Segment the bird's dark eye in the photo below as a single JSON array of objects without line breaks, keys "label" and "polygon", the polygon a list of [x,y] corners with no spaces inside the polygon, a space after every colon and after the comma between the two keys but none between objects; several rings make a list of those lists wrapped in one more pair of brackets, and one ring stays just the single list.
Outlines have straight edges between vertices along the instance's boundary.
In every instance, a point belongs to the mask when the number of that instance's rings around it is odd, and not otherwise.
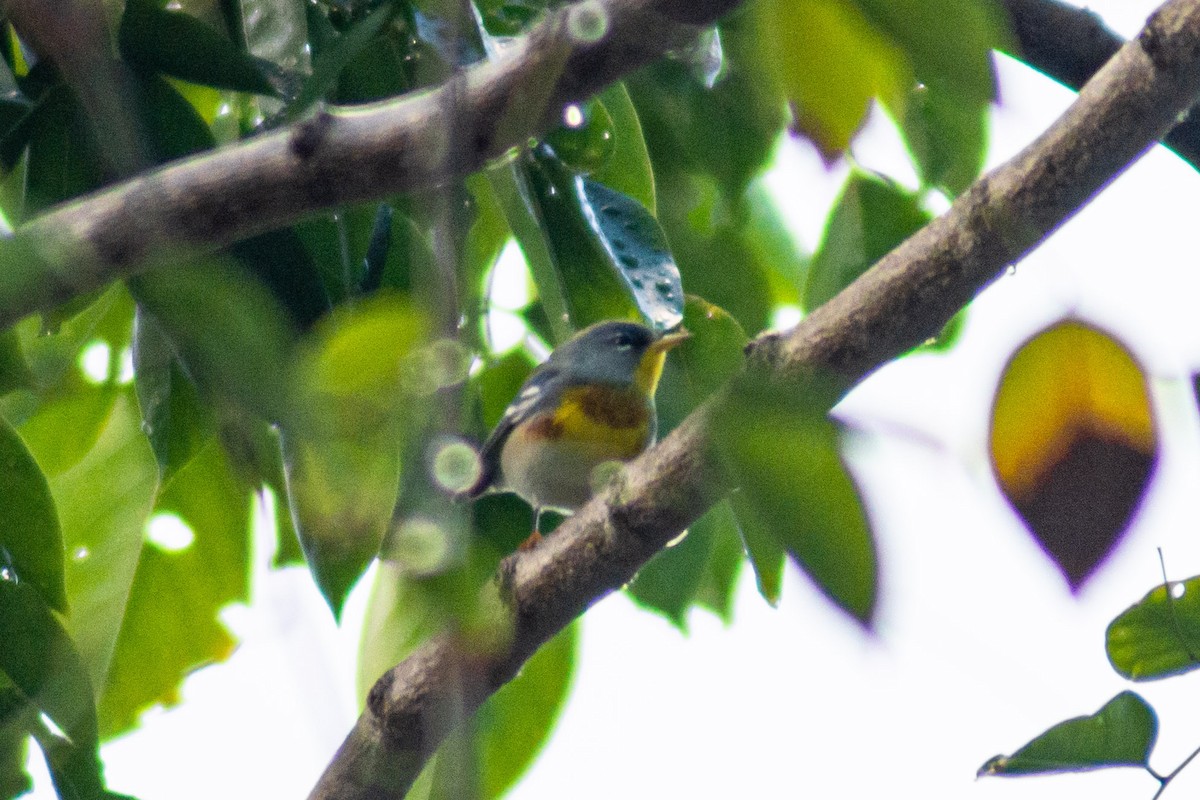
[{"label": "bird's dark eye", "polygon": [[623,333],[619,333],[613,337],[612,342],[615,347],[620,350],[627,350],[632,348],[633,344],[631,337]]}]

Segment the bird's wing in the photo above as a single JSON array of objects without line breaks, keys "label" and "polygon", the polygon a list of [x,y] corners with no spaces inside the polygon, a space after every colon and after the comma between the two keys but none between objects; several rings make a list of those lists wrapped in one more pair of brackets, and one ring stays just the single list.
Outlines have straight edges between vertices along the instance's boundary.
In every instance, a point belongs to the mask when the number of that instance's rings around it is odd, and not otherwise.
[{"label": "bird's wing", "polygon": [[529,376],[486,441],[481,451],[481,474],[476,483],[464,492],[466,497],[472,499],[481,495],[494,485],[499,476],[501,452],[511,432],[534,413],[535,409],[554,405],[554,398],[561,393],[561,372],[555,367],[544,365]]}]

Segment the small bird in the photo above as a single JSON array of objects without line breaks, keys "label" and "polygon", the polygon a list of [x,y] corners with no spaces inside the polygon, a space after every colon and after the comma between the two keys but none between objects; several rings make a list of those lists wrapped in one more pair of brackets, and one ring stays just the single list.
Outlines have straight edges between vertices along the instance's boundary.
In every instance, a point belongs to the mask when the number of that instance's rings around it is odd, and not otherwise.
[{"label": "small bird", "polygon": [[482,448],[480,479],[462,494],[473,499],[490,490],[514,492],[528,502],[534,509],[534,532],[521,549],[528,549],[540,540],[540,517],[545,509],[571,513],[585,503],[593,492],[593,471],[603,462],[631,460],[654,442],[658,430],[654,396],[668,351],[689,337],[686,329],[662,335],[644,325],[610,320],[588,327],[554,350],[549,359],[531,373]]}]

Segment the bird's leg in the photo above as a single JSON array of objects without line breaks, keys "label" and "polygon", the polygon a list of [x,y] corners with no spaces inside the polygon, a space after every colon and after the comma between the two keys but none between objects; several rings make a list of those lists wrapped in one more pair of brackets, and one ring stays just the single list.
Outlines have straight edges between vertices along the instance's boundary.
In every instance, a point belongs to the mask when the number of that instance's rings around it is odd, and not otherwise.
[{"label": "bird's leg", "polygon": [[519,551],[526,551],[531,550],[541,542],[542,538],[540,531],[540,520],[542,513],[542,507],[534,507],[534,524],[533,531],[529,537],[518,547]]}]

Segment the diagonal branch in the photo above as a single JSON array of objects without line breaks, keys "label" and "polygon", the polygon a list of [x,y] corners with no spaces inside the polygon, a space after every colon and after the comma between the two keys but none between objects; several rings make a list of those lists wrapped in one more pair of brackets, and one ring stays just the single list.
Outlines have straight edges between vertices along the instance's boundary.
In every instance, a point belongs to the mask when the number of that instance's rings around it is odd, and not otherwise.
[{"label": "diagonal branch", "polygon": [[[943,215],[884,258],[858,281],[813,313],[791,332],[760,337],[750,349],[750,366],[764,379],[800,377],[816,369],[834,371],[848,386],[937,333],[957,310],[1068,218],[1163,135],[1200,92],[1200,0],[1172,0],[1085,86],[1071,108],[1046,132],[1014,158],[980,180]],[[311,795],[311,800],[400,798],[445,733],[434,710],[451,702],[470,712],[509,678],[540,645],[601,597],[628,582],[644,562],[693,521],[728,489],[707,458],[709,406],[704,406],[626,470],[622,479],[568,520],[539,548],[510,557],[503,568],[505,589],[513,605],[515,626],[510,646],[499,654],[463,656],[466,649],[447,636],[431,641],[380,679],[369,695],[367,707]],[[462,696],[458,687],[465,675],[475,681]]]},{"label": "diagonal branch", "polygon": [[297,125],[170,165],[55,209],[18,230],[31,256],[6,265],[0,285],[0,329],[30,312],[49,307],[137,271],[154,251],[188,248],[212,249],[293,223],[319,209],[436,186],[466,175],[559,122],[565,104],[581,101],[681,44],[740,4],[743,0],[584,0],[561,9],[513,44],[498,59],[472,67],[437,90],[368,106],[320,112]]},{"label": "diagonal branch", "polygon": [[[1002,0],[1010,18],[1020,51],[1009,54],[1077,92],[1124,44],[1124,39],[1109,29],[1095,12],[1056,0]],[[1167,146],[1196,168],[1200,170],[1200,115],[1190,114],[1162,139]]]}]

